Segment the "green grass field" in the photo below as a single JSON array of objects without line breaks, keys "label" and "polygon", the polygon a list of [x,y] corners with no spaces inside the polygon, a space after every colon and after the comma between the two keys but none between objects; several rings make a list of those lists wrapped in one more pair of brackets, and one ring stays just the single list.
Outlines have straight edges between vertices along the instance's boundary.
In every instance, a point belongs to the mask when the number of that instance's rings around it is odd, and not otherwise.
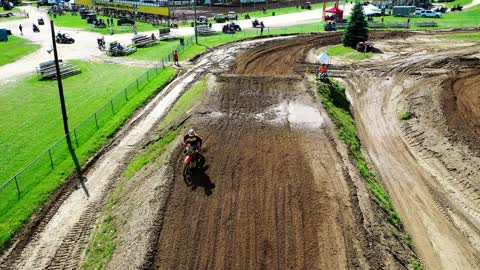
[{"label": "green grass field", "polygon": [[[24,166],[62,136],[62,125],[57,90],[54,82],[40,82],[47,85],[38,85],[35,78],[28,78],[19,82],[15,86],[4,89],[0,93],[0,100],[10,99],[9,106],[2,107],[0,142],[2,149],[7,149],[3,154],[0,161],[3,177],[10,177],[20,168]],[[50,168],[50,162],[47,154],[17,178],[21,191],[20,201],[18,200],[14,183],[10,184],[0,192],[0,249],[8,242],[14,232],[21,228],[31,215],[65,179],[69,175],[73,172],[73,163],[69,157],[65,142],[61,141],[52,152],[55,164],[54,168]],[[83,120],[111,98],[116,93],[146,70],[145,69],[128,67],[129,73],[124,72],[125,67],[109,64],[95,64],[76,61],[74,63],[82,68],[84,73],[64,80],[66,102],[69,113],[71,127]],[[109,106],[104,108],[108,117],[98,118],[101,125],[97,129],[93,123],[93,131],[76,149],[76,155],[82,165],[87,159],[106,143],[111,136],[133,112],[172,78],[176,71],[170,67],[159,71],[159,75],[150,77],[151,81],[142,83],[138,91],[122,104],[115,103],[115,114],[111,113]],[[82,126],[88,126],[86,121]],[[123,94],[120,98],[124,100]]]},{"label": "green grass field", "polygon": [[[0,107],[0,143],[3,153],[0,157],[0,168],[1,182],[12,176],[20,169],[50,146],[63,135],[63,130],[57,86],[57,81],[39,81],[35,75],[2,86],[0,93],[0,104],[5,104]],[[111,98],[115,94],[143,73],[147,69],[136,67],[127,67],[119,65],[83,62],[79,61],[72,61],[73,64],[81,68],[82,73],[78,75],[64,79],[63,81],[65,96],[69,117],[69,125],[72,127],[78,124]]]},{"label": "green grass field", "polygon": [[[110,34],[110,28],[94,28],[92,24],[88,24],[86,20],[81,19],[80,15],[72,16],[69,12],[64,15],[55,17],[51,16],[50,17],[54,22],[56,26],[64,27],[79,28],[83,30],[94,32],[106,35]],[[117,26],[117,19],[114,19],[114,34],[127,33],[133,33],[132,26],[128,25]],[[146,23],[140,22],[136,22],[138,32],[151,31],[157,32],[158,28]],[[98,19],[102,19],[106,22],[107,17],[103,16],[97,16]]]},{"label": "green grass field", "polygon": [[0,42],[0,66],[13,62],[24,56],[37,50],[41,47],[40,45],[31,43],[27,40],[19,37],[13,36],[8,36],[9,41],[5,42]]},{"label": "green grass field", "polygon": [[360,60],[365,59],[373,55],[374,54],[370,52],[365,54],[366,53],[361,53],[349,47],[345,47],[342,45],[337,45],[339,46],[334,46],[327,49],[327,54],[330,56],[343,56],[346,58],[354,60]]}]

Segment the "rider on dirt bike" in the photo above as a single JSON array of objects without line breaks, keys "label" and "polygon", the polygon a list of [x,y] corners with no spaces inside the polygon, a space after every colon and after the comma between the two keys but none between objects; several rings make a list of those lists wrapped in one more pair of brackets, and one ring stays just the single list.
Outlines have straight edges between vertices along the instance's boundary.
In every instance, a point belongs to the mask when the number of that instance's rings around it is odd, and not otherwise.
[{"label": "rider on dirt bike", "polygon": [[183,145],[190,145],[190,147],[194,148],[197,150],[201,150],[201,148],[203,140],[194,130],[195,129],[190,129],[183,139]]}]

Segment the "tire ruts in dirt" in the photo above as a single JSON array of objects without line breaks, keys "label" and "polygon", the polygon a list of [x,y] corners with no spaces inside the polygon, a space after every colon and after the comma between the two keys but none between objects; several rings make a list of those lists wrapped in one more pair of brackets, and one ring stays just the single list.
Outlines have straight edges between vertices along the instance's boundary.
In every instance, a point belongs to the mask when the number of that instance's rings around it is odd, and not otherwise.
[{"label": "tire ruts in dirt", "polygon": [[[196,175],[199,187],[193,191],[181,181],[182,156],[179,150],[174,154],[177,160],[175,181],[164,210],[153,267],[159,269],[349,269],[369,267],[382,268],[382,254],[378,252],[376,259],[370,251],[377,250],[377,245],[367,242],[373,239],[363,228],[361,215],[355,214],[358,209],[355,196],[350,188],[334,191],[339,187],[335,182],[345,182],[345,175],[331,139],[320,129],[312,133],[291,127],[289,123],[277,125],[256,121],[254,116],[283,101],[308,96],[301,76],[295,72],[295,65],[302,60],[310,47],[324,43],[339,42],[339,34],[332,37],[309,37],[266,44],[257,48],[240,53],[232,73],[216,77],[219,91],[209,105],[215,104],[223,117],[197,122],[193,118],[190,122],[205,139],[208,171]],[[321,156],[310,156],[304,152],[309,146],[321,148]],[[320,166],[312,169],[311,158],[320,159]]]}]

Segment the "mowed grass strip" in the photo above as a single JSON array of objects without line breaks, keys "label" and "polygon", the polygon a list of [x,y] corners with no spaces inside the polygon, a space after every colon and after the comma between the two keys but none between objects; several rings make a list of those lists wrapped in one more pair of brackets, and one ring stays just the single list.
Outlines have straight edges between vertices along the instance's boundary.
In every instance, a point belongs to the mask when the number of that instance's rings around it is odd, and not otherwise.
[{"label": "mowed grass strip", "polygon": [[[110,27],[104,28],[94,28],[92,24],[88,24],[86,19],[82,20],[80,15],[71,15],[71,13],[65,13],[64,15],[58,16],[55,19],[52,15],[49,19],[53,20],[55,25],[62,27],[79,28],[86,31],[94,32],[106,35],[110,34]],[[133,33],[132,25],[127,24],[120,26],[117,25],[117,20],[118,19],[114,18],[114,24],[113,28],[114,30],[114,34],[127,33]],[[137,30],[138,32],[151,31],[157,34],[159,29],[150,24],[142,22],[136,22]],[[108,17],[99,15],[97,15],[97,19],[102,19],[106,23]]]},{"label": "mowed grass strip", "polygon": [[[42,166],[37,167],[33,173],[37,176],[34,183],[27,189],[22,192],[20,200],[17,199],[15,184],[8,185],[6,190],[0,191],[1,200],[0,201],[0,251],[11,238],[29,219],[32,214],[48,199],[49,195],[61,185],[67,176],[74,172],[74,168],[72,160],[66,155],[66,159],[52,169],[49,166],[48,155]],[[109,139],[133,113],[140,106],[162,89],[166,83],[170,81],[176,72],[175,69],[168,68],[160,70],[159,74],[148,83],[143,85],[139,92],[135,95],[106,122],[85,142],[76,149],[76,155],[81,164],[84,164],[88,158],[108,142]],[[36,143],[34,138],[30,144],[26,144],[24,148],[28,148]],[[20,177],[19,182],[23,189],[22,180],[31,180]],[[89,107],[87,103],[83,107]],[[21,138],[21,133],[18,134],[19,138]],[[10,194],[5,192],[10,190]]]},{"label": "mowed grass strip", "polygon": [[24,56],[33,52],[41,48],[40,44],[34,44],[25,39],[19,37],[13,36],[8,36],[8,42],[0,42],[0,66],[13,62]]}]

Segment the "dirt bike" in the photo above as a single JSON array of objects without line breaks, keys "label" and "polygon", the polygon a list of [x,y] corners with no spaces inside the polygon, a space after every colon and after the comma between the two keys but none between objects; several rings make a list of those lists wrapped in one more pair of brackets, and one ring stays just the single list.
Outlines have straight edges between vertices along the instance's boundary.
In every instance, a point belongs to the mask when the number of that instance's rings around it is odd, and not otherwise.
[{"label": "dirt bike", "polygon": [[184,162],[183,175],[184,179],[188,187],[189,186],[193,185],[192,180],[193,173],[195,169],[202,169],[205,163],[205,159],[201,153],[202,147],[193,147],[189,144],[185,145],[183,164]]}]

